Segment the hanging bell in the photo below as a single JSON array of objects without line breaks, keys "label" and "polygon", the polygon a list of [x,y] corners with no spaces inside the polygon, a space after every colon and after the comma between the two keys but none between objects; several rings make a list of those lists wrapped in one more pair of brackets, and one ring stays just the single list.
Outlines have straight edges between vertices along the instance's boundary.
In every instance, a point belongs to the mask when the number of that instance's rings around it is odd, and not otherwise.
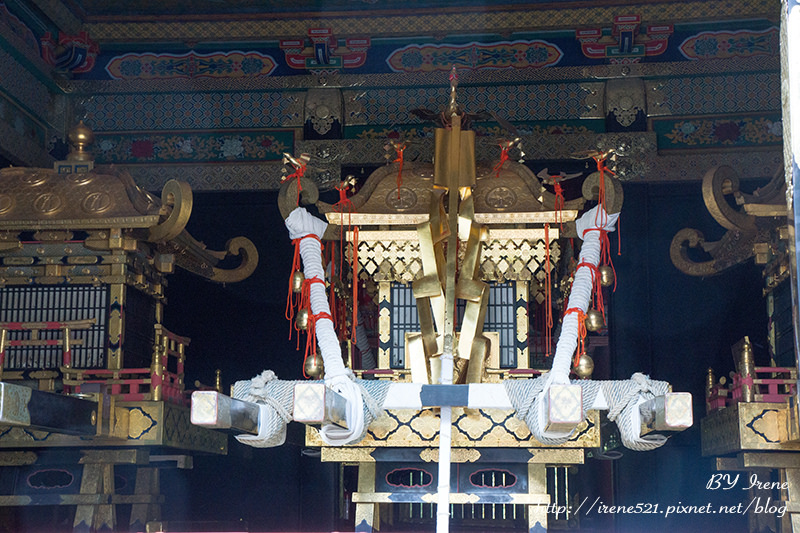
[{"label": "hanging bell", "polygon": [[586,379],[590,378],[593,372],[594,368],[594,363],[592,358],[588,354],[584,353],[580,356],[577,364],[574,368],[575,374],[581,379]]},{"label": "hanging bell", "polygon": [[307,330],[309,321],[309,313],[308,309],[299,309],[295,318],[297,329],[302,330]]},{"label": "hanging bell", "polygon": [[591,332],[595,332],[599,331],[605,327],[603,316],[601,312],[595,309],[591,309],[586,312],[585,322],[586,330]]},{"label": "hanging bell", "polygon": [[324,365],[321,356],[314,354],[306,358],[304,365],[304,372],[307,377],[314,379],[321,379],[324,373]]},{"label": "hanging bell", "polygon": [[305,279],[303,272],[298,270],[293,273],[292,278],[291,288],[294,293],[299,293],[302,291],[302,287]]},{"label": "hanging bell", "polygon": [[608,265],[603,265],[599,267],[600,281],[600,285],[604,287],[608,287],[614,285],[614,271],[612,267]]}]

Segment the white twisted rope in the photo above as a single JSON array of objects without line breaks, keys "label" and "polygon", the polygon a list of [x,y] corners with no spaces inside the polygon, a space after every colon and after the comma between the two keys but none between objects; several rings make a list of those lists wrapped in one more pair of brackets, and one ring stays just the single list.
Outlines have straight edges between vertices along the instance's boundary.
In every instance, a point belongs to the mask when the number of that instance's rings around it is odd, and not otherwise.
[{"label": "white twisted rope", "polygon": [[[546,399],[550,386],[554,384],[568,384],[573,355],[578,345],[579,331],[579,314],[572,312],[563,318],[561,331],[556,347],[550,372],[543,376],[543,385],[535,387],[539,392],[532,400],[531,412],[525,418],[532,433],[536,439],[545,444],[552,445],[562,444],[568,440],[572,432],[546,431]],[[585,213],[576,222],[578,236],[583,239],[578,262],[597,266],[600,260],[601,246],[601,238],[600,231],[587,231],[593,228],[598,228],[612,232],[619,214],[608,215],[599,204]],[[585,314],[590,304],[593,287],[593,276],[591,267],[581,266],[576,270],[566,309],[578,308]]]},{"label": "white twisted rope", "polygon": [[[361,390],[355,382],[351,371],[345,367],[341,354],[341,349],[331,319],[321,317],[315,324],[317,340],[325,369],[325,382],[328,387],[340,394],[347,400],[347,429],[331,424],[324,424],[320,430],[321,439],[328,445],[343,445],[358,442],[366,431],[363,402]],[[324,270],[322,264],[322,252],[319,240],[312,238],[302,238],[312,233],[321,239],[328,224],[313,216],[304,208],[298,208],[292,211],[285,221],[291,239],[300,239],[300,253],[303,263],[304,275],[307,280],[313,278],[324,279]],[[316,315],[324,313],[330,316],[330,308],[323,283],[312,283],[310,287],[311,314]]]},{"label": "white twisted rope", "polygon": [[[258,404],[260,408],[259,419],[259,433],[255,435],[237,435],[236,439],[240,442],[254,447],[272,447],[282,445],[286,437],[286,424],[292,420],[294,386],[302,381],[280,381],[271,370],[266,370],[251,380],[238,381],[233,385],[232,397],[238,399]],[[382,407],[391,383],[384,381],[350,380],[364,400],[362,416],[364,423],[359,434],[352,438],[352,442],[358,442],[365,437],[370,424],[383,413]],[[329,426],[345,432],[349,431],[334,425]],[[353,417],[352,412],[348,411],[347,417]]]},{"label": "white twisted rope", "polygon": [[615,421],[619,429],[622,442],[625,447],[638,451],[648,451],[659,447],[666,443],[668,437],[658,434],[650,434],[640,437],[641,419],[639,405],[647,400],[669,392],[669,386],[667,382],[650,380],[645,374],[637,373],[632,376],[631,380],[620,382],[603,382],[604,393],[609,405],[608,420]]},{"label": "white twisted rope", "polygon": [[240,442],[255,447],[272,447],[282,445],[285,441],[287,423],[292,420],[290,413],[292,412],[294,381],[279,381],[273,371],[266,370],[251,380],[238,381],[233,385],[232,397],[238,399],[259,404],[260,409],[258,431],[258,435],[237,435],[236,439]]},{"label": "white twisted rope", "polygon": [[[651,380],[643,374],[637,373],[630,380],[604,381],[576,380],[571,383],[581,386],[583,398],[583,415],[597,403],[606,403],[609,409],[608,419],[617,423],[620,433],[622,442],[625,447],[638,451],[648,451],[663,445],[667,439],[664,435],[648,435],[640,437],[641,416],[639,410],[639,405],[651,398],[669,392],[669,382]],[[544,402],[544,394],[545,376],[529,380],[505,380],[504,385],[510,401],[516,410],[515,416],[525,421],[534,437],[545,445],[559,445],[569,439],[555,438],[543,431],[543,421],[536,409],[540,402]]]},{"label": "white twisted rope", "polygon": [[[600,259],[601,246],[600,231],[587,231],[593,228],[599,228],[609,232],[613,231],[620,213],[608,214],[599,205],[584,213],[576,222],[576,227],[579,238],[583,239],[578,263],[585,263],[597,266]],[[547,375],[548,382],[546,388],[551,384],[568,384],[572,358],[578,344],[579,318],[577,313],[569,313],[563,318],[561,331],[556,347],[551,370]],[[590,305],[593,286],[592,267],[582,266],[576,270],[566,309],[579,308],[584,314]]]}]

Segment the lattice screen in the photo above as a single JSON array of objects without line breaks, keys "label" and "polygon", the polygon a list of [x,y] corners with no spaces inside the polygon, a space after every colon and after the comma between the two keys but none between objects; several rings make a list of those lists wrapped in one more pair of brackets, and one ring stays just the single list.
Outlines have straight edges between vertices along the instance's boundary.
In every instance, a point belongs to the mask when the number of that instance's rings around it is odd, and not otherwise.
[{"label": "lattice screen", "polygon": [[[72,366],[83,368],[100,368],[104,366],[107,334],[108,286],[72,285],[67,286],[12,286],[0,287],[0,322],[51,322],[81,320],[95,318],[96,324],[89,329],[72,331],[71,337],[83,340],[72,347]],[[4,368],[11,370],[42,369],[56,368],[60,367],[63,350],[61,346],[8,346]],[[40,331],[40,339],[61,339],[61,330]],[[9,331],[8,340],[28,339],[29,331]]]},{"label": "lattice screen", "polygon": [[[484,327],[484,331],[498,332],[500,339],[500,362],[502,368],[516,368],[516,353],[515,348],[516,326],[514,302],[514,281],[502,283],[490,283],[490,293]],[[419,332],[420,329],[415,298],[410,284],[402,284],[393,282],[391,286],[391,302],[392,306],[391,321],[391,349],[390,364],[391,368],[403,368],[405,355],[405,334],[411,332]],[[462,321],[464,309],[464,302],[460,301],[457,308],[458,322]]]}]

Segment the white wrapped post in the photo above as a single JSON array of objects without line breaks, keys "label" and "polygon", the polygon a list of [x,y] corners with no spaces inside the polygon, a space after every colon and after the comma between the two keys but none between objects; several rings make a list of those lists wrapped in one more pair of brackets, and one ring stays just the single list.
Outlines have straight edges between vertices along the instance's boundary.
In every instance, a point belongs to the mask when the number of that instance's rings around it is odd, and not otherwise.
[{"label": "white wrapped post", "polygon": [[[351,371],[345,367],[332,319],[323,317],[316,321],[315,328],[318,344],[325,368],[325,385],[347,399],[346,419],[347,429],[331,424],[324,424],[320,431],[321,439],[329,445],[340,445],[349,444],[360,439],[365,427],[361,390],[353,380]],[[306,281],[313,278],[324,280],[325,275],[322,263],[322,252],[320,240],[328,224],[313,216],[304,208],[297,208],[291,212],[285,221],[291,240],[300,239],[300,253],[303,263],[303,269]],[[330,317],[330,310],[323,283],[311,283],[309,290],[312,315],[325,314]],[[314,234],[317,238],[306,236]]]},{"label": "white wrapped post", "polygon": [[[584,240],[579,257],[579,266],[576,271],[566,309],[579,309],[581,313],[570,312],[563,318],[561,331],[556,347],[551,370],[545,377],[542,391],[533,404],[534,416],[534,426],[529,428],[536,438],[546,444],[559,444],[565,442],[583,418],[583,408],[581,400],[576,402],[575,398],[581,399],[582,390],[579,384],[570,384],[569,376],[573,356],[579,341],[580,315],[585,314],[590,304],[593,287],[592,265],[596,268],[600,260],[601,248],[601,239],[600,230],[612,231],[620,214],[607,214],[602,206],[598,205],[585,213],[576,221],[578,236]],[[559,386],[557,394],[551,393],[551,387]],[[551,419],[551,415],[559,418]]]}]

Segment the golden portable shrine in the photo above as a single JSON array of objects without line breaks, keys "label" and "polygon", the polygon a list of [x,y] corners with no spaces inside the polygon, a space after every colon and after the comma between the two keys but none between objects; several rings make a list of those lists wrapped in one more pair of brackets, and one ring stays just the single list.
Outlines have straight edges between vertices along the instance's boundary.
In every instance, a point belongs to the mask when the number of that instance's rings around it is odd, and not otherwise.
[{"label": "golden portable shrine", "polygon": [[91,531],[588,531],[593,533],[800,532],[798,377],[799,327],[797,241],[800,189],[800,6],[797,0],[674,1],[492,0],[159,0],[1,0],[0,5],[0,533]]},{"label": "golden portable shrine", "polygon": [[[474,132],[462,128],[469,116],[458,106],[455,70],[451,75],[450,102],[435,133],[435,163],[404,162],[402,141],[391,144],[398,158],[372,174],[354,195],[347,196],[348,182],[339,185],[340,201],[333,205],[320,202],[314,183],[304,177],[310,158],[285,156],[289,169],[278,202],[295,249],[295,262],[288,285],[287,318],[294,319],[292,329],[308,332],[303,372],[322,381],[281,381],[270,371],[233,385],[231,397],[215,391],[198,391],[192,394],[192,422],[200,426],[238,430],[237,440],[255,447],[282,445],[289,420],[307,423],[306,446],[319,448],[322,460],[357,465],[358,486],[354,493],[356,531],[375,531],[394,522],[392,507],[402,506],[435,520],[437,531],[447,531],[452,518],[490,514],[493,520],[525,519],[528,531],[546,531],[553,503],[565,509],[557,519],[574,523],[569,490],[562,485],[555,496],[548,494],[548,471],[584,463],[587,452],[602,455],[621,445],[643,451],[663,445],[669,434],[692,426],[691,394],[672,391],[670,385],[637,373],[628,381],[591,381],[593,361],[586,350],[586,332],[604,329],[603,292],[615,283],[607,233],[613,231],[622,203],[622,189],[607,166],[610,153],[584,153],[598,168],[581,186],[585,197],[565,202],[559,175],[545,177],[555,189],[550,193],[537,175],[509,157],[517,141],[501,141],[498,161],[478,165],[475,160]],[[570,236],[583,241],[579,257],[561,281],[556,274],[561,257],[559,239]],[[543,354],[531,354],[529,310],[532,302],[544,310]],[[358,312],[360,287],[377,316],[374,348],[366,334],[364,311]],[[552,354],[548,323],[561,311],[561,332]],[[313,203],[328,222],[312,215],[301,205]],[[328,241],[339,253],[324,255],[322,243]],[[598,204],[577,218],[586,201]],[[361,365],[353,366],[354,352],[360,352]],[[556,303],[555,286],[564,290]]]},{"label": "golden portable shrine", "polygon": [[[0,438],[4,468],[18,471],[14,493],[0,496],[1,506],[75,506],[73,531],[91,531],[128,529],[117,521],[117,507],[126,506],[131,530],[142,530],[146,524],[159,519],[163,498],[158,477],[161,468],[191,468],[193,453],[226,454],[227,436],[190,424],[189,396],[184,381],[190,339],[168,330],[162,323],[167,275],[179,267],[218,282],[234,282],[250,276],[259,258],[251,242],[243,237],[232,238],[226,251],[209,250],[184,230],[192,211],[192,191],[185,183],[170,181],[159,198],[140,189],[126,173],[109,168],[96,170],[86,148],[92,142],[92,132],[82,124],[70,134],[74,149],[66,161],[57,162],[54,169],[7,168],[0,171],[5,188],[0,196],[0,293],[3,297],[0,312]],[[120,494],[115,488],[115,470],[132,469],[129,488]],[[220,262],[228,256],[241,256],[236,268],[222,268]]]}]

